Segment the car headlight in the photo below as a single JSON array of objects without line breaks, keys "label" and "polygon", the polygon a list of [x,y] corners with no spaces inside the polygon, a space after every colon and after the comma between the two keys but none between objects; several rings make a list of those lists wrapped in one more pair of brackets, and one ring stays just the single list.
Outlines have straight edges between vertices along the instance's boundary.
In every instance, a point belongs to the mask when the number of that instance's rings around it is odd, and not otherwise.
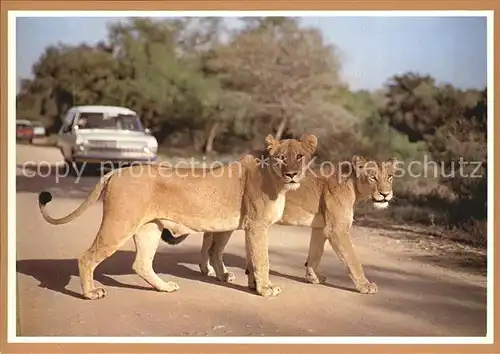
[{"label": "car headlight", "polygon": [[86,139],[80,138],[77,137],[76,142],[75,140],[77,150],[81,151],[82,152],[86,149],[87,141]]},{"label": "car headlight", "polygon": [[79,137],[77,137],[76,140],[76,145],[85,145],[87,144],[87,140],[83,138]]}]

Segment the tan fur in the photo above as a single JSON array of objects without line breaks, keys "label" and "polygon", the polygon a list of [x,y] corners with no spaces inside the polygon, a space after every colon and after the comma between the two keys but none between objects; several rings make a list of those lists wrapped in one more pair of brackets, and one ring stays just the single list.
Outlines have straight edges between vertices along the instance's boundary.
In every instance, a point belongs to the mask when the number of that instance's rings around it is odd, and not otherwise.
[{"label": "tan fur", "polygon": [[[81,214],[103,194],[103,216],[100,228],[92,245],[78,261],[83,294],[86,299],[97,299],[105,296],[106,290],[94,286],[93,274],[96,267],[133,237],[136,247],[136,257],[133,268],[144,280],[160,291],[170,292],[179,289],[178,283],[162,281],[153,270],[152,261],[157,249],[162,229],[168,228],[174,236],[196,232],[215,232],[220,233],[240,229],[245,230],[249,269],[254,269],[249,275],[249,286],[263,296],[275,296],[282,290],[269,282],[269,265],[267,244],[268,230],[270,225],[281,219],[284,208],[285,193],[298,188],[306,167],[316,149],[317,139],[312,135],[306,135],[299,140],[289,139],[278,141],[269,135],[266,140],[266,149],[260,154],[248,154],[233,163],[220,167],[211,172],[203,169],[175,169],[152,165],[134,166],[114,171],[103,178],[80,207],[65,217],[58,219],[49,216],[45,206],[51,199],[50,193],[42,192],[39,197],[41,214],[46,221],[55,225],[69,222]],[[255,160],[264,154],[268,159],[269,165],[262,167]],[[286,164],[276,163],[278,158],[286,159]]]},{"label": "tan fur", "polygon": [[[305,264],[306,270],[305,278],[310,283],[317,283],[324,282],[326,278],[317,274],[317,268],[323,255],[325,242],[328,241],[345,266],[358,291],[365,294],[372,294],[377,292],[377,286],[366,278],[361,264],[354,250],[349,231],[353,221],[354,209],[356,201],[371,200],[375,206],[384,205],[379,209],[384,209],[393,197],[392,182],[396,159],[392,158],[384,162],[368,162],[362,157],[354,156],[351,165],[353,173],[339,178],[338,174],[328,177],[321,176],[319,170],[315,170],[317,177],[310,173],[306,175],[301,184],[301,188],[286,195],[286,204],[282,219],[277,223],[285,225],[307,226],[312,227],[308,257]],[[234,274],[228,272],[222,261],[222,250],[229,240],[231,232],[220,233],[212,232],[205,232],[203,238],[201,253],[202,260],[200,266],[202,273],[210,275],[223,271],[225,278],[234,280]]]}]

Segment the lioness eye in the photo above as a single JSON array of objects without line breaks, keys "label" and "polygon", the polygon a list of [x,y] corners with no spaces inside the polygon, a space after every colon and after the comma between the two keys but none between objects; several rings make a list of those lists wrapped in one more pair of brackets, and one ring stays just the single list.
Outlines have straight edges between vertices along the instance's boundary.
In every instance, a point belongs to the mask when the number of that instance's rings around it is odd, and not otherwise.
[{"label": "lioness eye", "polygon": [[285,159],[284,155],[282,154],[281,153],[278,157],[278,159],[283,160]]},{"label": "lioness eye", "polygon": [[368,177],[369,181],[373,181],[372,182],[376,180],[377,179],[373,176],[370,176]]},{"label": "lioness eye", "polygon": [[393,179],[393,175],[389,175],[388,179],[389,181]]},{"label": "lioness eye", "polygon": [[297,156],[297,160],[301,160],[304,156],[302,154],[298,154]]}]

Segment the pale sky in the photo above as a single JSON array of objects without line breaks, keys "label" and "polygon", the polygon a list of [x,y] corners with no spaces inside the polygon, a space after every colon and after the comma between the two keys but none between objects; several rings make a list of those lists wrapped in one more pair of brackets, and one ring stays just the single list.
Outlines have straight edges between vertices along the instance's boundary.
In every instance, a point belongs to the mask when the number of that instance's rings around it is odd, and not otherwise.
[{"label": "pale sky", "polygon": [[[322,32],[326,41],[337,46],[342,54],[342,76],[348,83],[351,89],[378,89],[393,75],[410,71],[431,75],[439,82],[450,83],[459,88],[485,88],[487,81],[487,52],[486,17],[379,17],[305,17],[301,20],[304,25],[318,27]],[[55,17],[49,18],[37,17],[35,18],[18,18],[16,25],[16,40],[17,50],[16,67],[17,79],[31,77],[31,67],[38,59],[47,45],[59,43],[76,44],[83,42],[93,44],[101,40],[105,40],[107,35],[106,22],[119,20],[124,18],[96,17]]]}]

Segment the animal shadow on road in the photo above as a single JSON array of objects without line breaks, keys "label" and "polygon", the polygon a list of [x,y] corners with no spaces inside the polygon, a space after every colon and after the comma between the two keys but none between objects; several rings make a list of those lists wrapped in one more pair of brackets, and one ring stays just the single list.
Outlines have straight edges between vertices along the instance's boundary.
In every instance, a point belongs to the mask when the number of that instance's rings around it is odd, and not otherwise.
[{"label": "animal shadow on road", "polygon": [[[66,288],[72,277],[79,277],[77,258],[73,259],[43,259],[17,260],[17,272],[35,278],[40,282],[39,287],[44,288],[77,298],[83,298],[82,293],[77,293]],[[251,294],[256,294],[247,287],[229,283],[222,283],[213,276],[202,275],[197,266],[200,259],[199,251],[166,253],[158,252],[154,258],[153,267],[158,274],[163,276],[163,280],[168,281],[168,276],[175,276],[183,279],[187,279],[224,286]],[[156,291],[153,287],[146,285],[126,284],[115,280],[110,276],[131,275],[137,276],[138,281],[143,281],[132,269],[132,265],[135,259],[135,252],[119,250],[96,268],[94,276],[96,281],[105,286],[121,288]],[[226,266],[244,269],[246,263],[243,257],[230,253],[224,253],[224,259]],[[304,278],[279,272],[271,269],[270,275],[284,278],[301,283],[305,283]],[[356,289],[324,282],[323,286],[356,293]],[[194,270],[182,264],[188,264],[197,265]]]},{"label": "animal shadow on road", "polygon": [[[77,259],[34,259],[32,260],[17,260],[17,272],[35,278],[40,282],[39,286],[67,295],[83,299],[82,295],[66,288],[72,276],[79,277]],[[215,278],[204,275],[197,269],[193,270],[181,264],[198,264],[200,256],[199,252],[165,253],[158,252],[154,259],[153,268],[159,275],[166,274],[162,277],[166,282],[170,275],[185,279],[193,280],[211,284],[221,285],[251,294],[257,294],[245,286],[221,282]],[[122,275],[136,275],[138,280],[143,280],[132,269],[132,265],[135,259],[135,252],[119,250],[99,265],[95,271],[95,280],[105,286],[143,290],[157,290],[147,284],[144,286],[132,284],[124,284],[110,277]],[[228,253],[223,256],[230,262],[225,264],[237,264],[244,268],[245,261],[242,257]]]},{"label": "animal shadow on road", "polygon": [[[270,270],[270,275],[288,279],[300,283],[311,284],[305,281],[305,276],[303,277],[296,276],[279,272],[278,271]],[[357,289],[346,287],[347,286],[338,285],[330,283],[331,280],[327,279],[327,281],[317,285],[329,287],[334,289],[341,290],[349,292],[358,293]],[[347,274],[346,272],[346,276],[347,278]]]},{"label": "animal shadow on road", "polygon": [[[378,296],[361,295],[348,297],[358,306],[366,306],[392,314],[429,321],[444,328],[465,326],[475,335],[484,335],[486,330],[486,289],[457,279],[442,279],[438,276],[422,273],[416,270],[408,270],[370,265],[365,268],[372,278],[378,285],[381,290]],[[77,259],[34,259],[36,260],[17,260],[17,272],[38,279],[40,287],[76,298],[83,298],[80,289],[74,291],[67,288],[72,276],[78,277]],[[258,296],[255,292],[242,285],[222,283],[215,278],[202,275],[197,267],[194,270],[183,264],[197,264],[199,257],[199,251],[158,253],[154,261],[154,268],[164,280],[168,280],[170,275],[185,279],[189,279],[205,283],[221,285],[253,295]],[[156,291],[136,275],[131,266],[135,257],[135,251],[119,251],[99,265],[95,273],[95,280],[107,287]],[[226,265],[244,268],[244,258],[227,252],[225,256]],[[323,273],[330,279],[344,285],[349,281],[346,275],[334,271]],[[112,277],[131,274],[135,276],[134,280],[130,280],[131,284],[122,283]],[[272,272],[277,276],[282,276],[303,283],[303,278]],[[314,285],[304,285],[313,289]]]}]

